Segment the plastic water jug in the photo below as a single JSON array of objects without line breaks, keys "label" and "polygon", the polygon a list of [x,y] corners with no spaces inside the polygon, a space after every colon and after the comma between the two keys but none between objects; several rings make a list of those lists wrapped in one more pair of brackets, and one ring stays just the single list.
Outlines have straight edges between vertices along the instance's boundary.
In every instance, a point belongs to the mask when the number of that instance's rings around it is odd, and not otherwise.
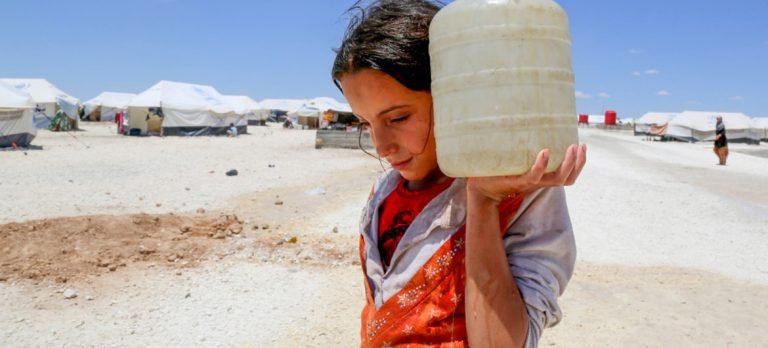
[{"label": "plastic water jug", "polygon": [[567,147],[578,142],[573,75],[571,61],[571,45],[567,16],[560,6],[551,0],[457,0],[439,11],[430,25],[430,50],[437,150],[439,166],[446,175],[457,177],[511,175],[522,174],[530,170],[540,149],[550,148],[550,160],[546,172],[554,171],[563,161]]}]

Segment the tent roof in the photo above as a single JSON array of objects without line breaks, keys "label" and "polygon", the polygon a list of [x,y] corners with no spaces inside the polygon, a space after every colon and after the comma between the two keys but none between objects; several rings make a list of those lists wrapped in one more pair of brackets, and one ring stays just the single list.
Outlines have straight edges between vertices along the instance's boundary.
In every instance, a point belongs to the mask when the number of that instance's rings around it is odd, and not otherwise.
[{"label": "tent roof", "polygon": [[62,91],[45,79],[27,79],[8,78],[4,79],[0,79],[18,90],[28,93],[34,103],[58,103],[57,97],[65,101],[70,104],[76,105],[80,103],[80,100]]},{"label": "tent roof", "polygon": [[129,102],[136,96],[136,94],[130,93],[104,92],[94,98],[85,102],[83,105],[87,107],[94,107],[102,106],[122,109],[126,107]]},{"label": "tent roof", "polygon": [[259,102],[262,108],[270,110],[279,110],[289,112],[294,112],[302,107],[307,101],[302,99],[266,99]]},{"label": "tent roof", "polygon": [[639,118],[634,122],[637,124],[644,124],[649,125],[653,124],[662,125],[666,124],[680,113],[664,112],[648,112]]},{"label": "tent roof", "polygon": [[756,117],[752,119],[753,123],[753,127],[754,126],[758,128],[768,128],[768,117]]},{"label": "tent roof", "polygon": [[34,104],[32,101],[30,96],[26,93],[16,89],[13,87],[2,81],[0,81],[0,108],[14,108],[18,109],[25,108],[34,108]]},{"label": "tent roof", "polygon": [[699,131],[715,131],[716,117],[721,116],[727,129],[751,129],[752,120],[746,115],[742,113],[719,112],[699,111],[684,111],[668,122],[671,125],[682,126]]},{"label": "tent roof", "polygon": [[297,113],[300,110],[319,110],[320,113],[327,111],[332,111],[350,113],[352,112],[351,108],[348,104],[339,102],[332,98],[328,97],[318,97],[309,100],[299,99],[267,99],[263,100],[259,103],[263,109],[280,110],[293,114]]},{"label": "tent roof", "polygon": [[225,100],[235,105],[238,105],[252,112],[255,111],[261,110],[262,108],[260,104],[248,96],[224,96]]},{"label": "tent roof", "polygon": [[328,97],[320,97],[309,100],[306,105],[314,107],[324,112],[329,110],[339,112],[352,113],[351,106],[350,108],[349,104],[339,102],[332,98]]},{"label": "tent roof", "polygon": [[231,113],[246,114],[247,110],[229,103],[217,90],[210,86],[168,81],[161,81],[138,95],[129,102],[127,106],[132,107],[160,107],[181,110],[203,110],[221,114]]}]

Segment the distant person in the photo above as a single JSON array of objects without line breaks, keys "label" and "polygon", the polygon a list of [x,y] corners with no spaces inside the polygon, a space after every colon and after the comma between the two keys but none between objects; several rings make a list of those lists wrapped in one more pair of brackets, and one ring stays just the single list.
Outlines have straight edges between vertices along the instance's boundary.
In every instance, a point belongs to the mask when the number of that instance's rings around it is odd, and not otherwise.
[{"label": "distant person", "polygon": [[237,127],[233,124],[235,123],[230,123],[229,128],[227,131],[228,138],[229,137],[237,137],[238,133]]},{"label": "distant person", "polygon": [[726,160],[729,153],[727,144],[726,129],[721,116],[717,116],[716,131],[715,136],[714,147],[714,151],[718,157],[719,161],[719,165],[726,165]]}]

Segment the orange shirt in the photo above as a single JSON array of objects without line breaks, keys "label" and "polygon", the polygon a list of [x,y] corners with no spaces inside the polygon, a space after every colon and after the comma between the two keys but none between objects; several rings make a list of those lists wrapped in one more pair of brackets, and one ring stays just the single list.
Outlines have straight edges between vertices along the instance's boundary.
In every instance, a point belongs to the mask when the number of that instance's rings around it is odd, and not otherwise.
[{"label": "orange shirt", "polygon": [[[378,310],[374,304],[373,296],[369,283],[365,282],[367,304],[362,311],[361,340],[361,347],[467,347],[467,333],[464,306],[464,295],[466,280],[466,274],[464,265],[465,249],[465,228],[461,227],[435,253],[402,289],[394,296],[389,298]],[[509,197],[500,204],[499,209],[502,227],[507,225],[520,207],[524,198],[523,194]],[[362,236],[360,242],[361,259],[365,275],[365,245]]]}]

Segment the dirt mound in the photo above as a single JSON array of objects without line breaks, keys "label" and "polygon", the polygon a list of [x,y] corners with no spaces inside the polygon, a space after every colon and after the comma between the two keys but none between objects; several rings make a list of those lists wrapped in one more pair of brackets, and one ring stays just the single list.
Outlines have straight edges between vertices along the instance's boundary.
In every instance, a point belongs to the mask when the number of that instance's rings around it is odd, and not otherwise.
[{"label": "dirt mound", "polygon": [[182,216],[172,214],[160,215],[137,214],[121,216],[91,216],[48,219],[0,225],[0,281],[12,279],[53,279],[59,282],[65,282],[78,276],[113,271],[136,262],[159,262],[180,267],[194,266],[201,261],[210,249],[228,236],[242,234],[243,224],[235,215],[208,216],[204,215]]}]

